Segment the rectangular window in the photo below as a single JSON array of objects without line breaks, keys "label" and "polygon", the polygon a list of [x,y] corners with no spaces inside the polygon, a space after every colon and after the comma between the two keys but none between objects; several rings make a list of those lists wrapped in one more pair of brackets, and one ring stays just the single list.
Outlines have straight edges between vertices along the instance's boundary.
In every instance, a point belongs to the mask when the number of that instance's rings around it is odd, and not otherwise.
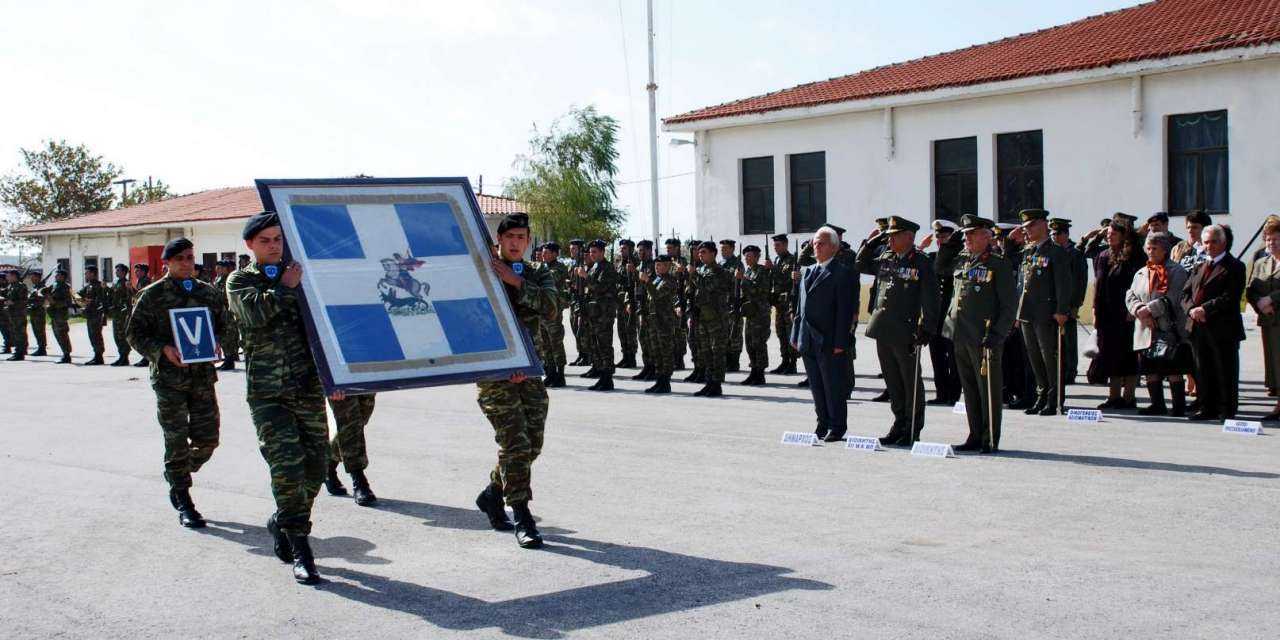
[{"label": "rectangular window", "polygon": [[934,178],[934,218],[957,222],[962,214],[977,214],[977,137],[933,141]]},{"label": "rectangular window", "polygon": [[[98,268],[98,258],[95,254],[94,256],[84,256],[83,261],[84,268],[87,269],[91,267]],[[99,275],[100,279],[102,276],[101,271]]]},{"label": "rectangular window", "polygon": [[1227,110],[1170,116],[1168,120],[1167,152],[1168,156],[1168,210],[1170,214],[1183,215],[1194,210],[1201,210],[1216,216],[1229,213],[1228,186],[1228,123]]},{"label": "rectangular window", "polygon": [[230,261],[234,263],[236,260],[236,252],[222,252],[220,255],[220,260],[225,261]]},{"label": "rectangular window", "polygon": [[70,259],[66,258],[60,258],[56,260],[57,266],[57,270],[61,270],[67,274],[66,281],[69,286],[71,284],[73,275],[71,272],[70,263]]},{"label": "rectangular window", "polygon": [[216,266],[217,259],[217,253],[202,253],[202,265],[211,273]]},{"label": "rectangular window", "polygon": [[1043,157],[1042,130],[1001,134],[997,135],[997,176],[998,222],[1018,222],[1018,212],[1024,209],[1044,208],[1043,179]]},{"label": "rectangular window", "polygon": [[825,164],[825,152],[814,152],[789,156],[790,181],[791,227],[792,232],[810,232],[815,231],[826,223]]},{"label": "rectangular window", "polygon": [[114,280],[113,259],[108,257],[102,258],[101,259],[100,273],[103,280]]},{"label": "rectangular window", "polygon": [[743,234],[773,233],[774,228],[774,202],[773,157],[745,158],[741,162]]}]

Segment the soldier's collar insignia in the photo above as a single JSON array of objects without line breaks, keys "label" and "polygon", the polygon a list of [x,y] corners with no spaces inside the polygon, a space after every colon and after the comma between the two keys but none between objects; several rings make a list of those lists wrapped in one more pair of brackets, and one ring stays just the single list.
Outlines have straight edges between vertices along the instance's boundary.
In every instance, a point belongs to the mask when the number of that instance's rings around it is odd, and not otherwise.
[{"label": "soldier's collar insignia", "polygon": [[264,274],[269,278],[274,279],[279,275],[279,267],[276,265],[264,265],[263,270]]},{"label": "soldier's collar insignia", "polygon": [[194,284],[193,280],[188,278],[181,281],[181,285],[187,292],[191,292],[194,288]]},{"label": "soldier's collar insignia", "polygon": [[525,267],[524,263],[521,260],[520,262],[511,263],[511,268],[516,275],[522,275],[524,271]]}]

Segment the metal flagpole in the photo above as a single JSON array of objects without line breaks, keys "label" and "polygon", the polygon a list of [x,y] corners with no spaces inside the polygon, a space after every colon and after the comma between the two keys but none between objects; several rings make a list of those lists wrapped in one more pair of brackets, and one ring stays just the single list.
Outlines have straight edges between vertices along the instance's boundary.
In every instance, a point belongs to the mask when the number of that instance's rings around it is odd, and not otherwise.
[{"label": "metal flagpole", "polygon": [[659,187],[658,178],[656,96],[654,39],[653,16],[653,0],[647,0],[647,29],[649,81],[646,87],[648,94],[650,146],[651,198],[652,235],[656,239],[659,235]]}]

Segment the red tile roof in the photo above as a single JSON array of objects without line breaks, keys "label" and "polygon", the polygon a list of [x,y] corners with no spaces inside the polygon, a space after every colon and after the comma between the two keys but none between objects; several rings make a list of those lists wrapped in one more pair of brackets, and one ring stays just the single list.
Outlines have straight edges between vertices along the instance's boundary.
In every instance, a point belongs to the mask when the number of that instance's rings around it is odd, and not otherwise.
[{"label": "red tile roof", "polygon": [[1280,0],[1161,0],[1083,19],[1064,25],[980,45],[874,69],[697,110],[664,119],[664,123],[671,124],[841,102],[1111,66],[1117,64],[1225,49],[1261,45],[1280,41]]},{"label": "red tile roof", "polygon": [[[209,190],[136,206],[90,213],[59,221],[25,226],[14,232],[20,235],[87,229],[118,228],[170,225],[194,222],[239,219],[246,218],[262,210],[261,200],[256,187],[239,187]],[[477,198],[484,216],[494,216],[517,212],[527,212],[527,208],[521,203],[510,198],[478,193]]]}]

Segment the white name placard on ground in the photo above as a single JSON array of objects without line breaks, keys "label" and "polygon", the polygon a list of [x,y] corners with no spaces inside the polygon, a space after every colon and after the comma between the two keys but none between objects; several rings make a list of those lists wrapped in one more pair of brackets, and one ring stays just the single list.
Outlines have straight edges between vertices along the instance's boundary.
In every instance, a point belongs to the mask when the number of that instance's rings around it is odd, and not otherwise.
[{"label": "white name placard on ground", "polygon": [[781,443],[785,445],[808,446],[816,446],[820,443],[815,433],[793,432],[784,432]]},{"label": "white name placard on ground", "polygon": [[1080,409],[1069,409],[1067,415],[1068,422],[1075,422],[1096,423],[1102,421],[1102,413],[1100,410]]},{"label": "white name placard on ground", "polygon": [[950,444],[937,443],[915,442],[911,451],[911,455],[915,456],[941,458],[945,458],[956,457]]},{"label": "white name placard on ground", "polygon": [[865,451],[878,451],[882,450],[879,438],[872,437],[852,436],[846,437],[846,448],[851,449]]},{"label": "white name placard on ground", "polygon": [[963,415],[967,415],[967,410],[964,401],[957,401],[954,405],[952,410],[953,414]]},{"label": "white name placard on ground", "polygon": [[1263,435],[1263,428],[1260,422],[1253,421],[1233,420],[1225,420],[1223,426],[1223,433],[1228,433],[1240,435]]}]

